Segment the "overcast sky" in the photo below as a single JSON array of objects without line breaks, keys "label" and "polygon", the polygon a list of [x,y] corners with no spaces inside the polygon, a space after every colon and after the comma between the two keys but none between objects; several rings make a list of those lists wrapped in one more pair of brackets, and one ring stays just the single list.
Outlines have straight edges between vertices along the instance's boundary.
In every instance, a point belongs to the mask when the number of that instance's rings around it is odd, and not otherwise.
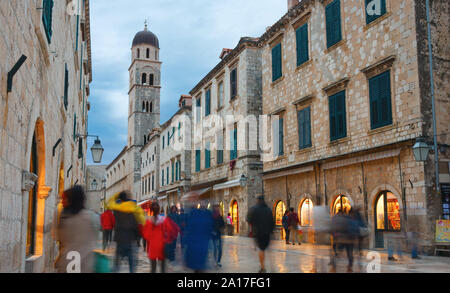
[{"label": "overcast sky", "polygon": [[[242,36],[257,37],[262,35],[267,27],[273,24],[287,12],[287,0],[227,0],[223,1],[201,0],[96,0],[91,2],[91,27],[93,74],[90,99],[91,107],[89,114],[89,134],[99,135],[105,150],[101,164],[109,164],[116,157],[126,144],[128,124],[128,69],[131,63],[131,43],[136,33],[144,29],[144,20],[148,19],[150,30],[158,36],[160,45],[160,58],[162,62],[161,101],[161,122],[167,121],[177,110],[180,94],[186,94],[220,61],[219,56],[223,48],[234,48]],[[88,148],[92,147],[93,141],[89,140]],[[92,163],[91,154],[88,163]]]}]

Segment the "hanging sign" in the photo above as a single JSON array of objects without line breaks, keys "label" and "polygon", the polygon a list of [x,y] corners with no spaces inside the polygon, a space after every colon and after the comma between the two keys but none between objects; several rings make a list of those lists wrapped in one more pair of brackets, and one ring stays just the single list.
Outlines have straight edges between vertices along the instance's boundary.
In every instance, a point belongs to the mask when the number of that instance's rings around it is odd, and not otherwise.
[{"label": "hanging sign", "polygon": [[435,241],[438,243],[450,243],[450,220],[437,220],[436,223],[436,237]]}]

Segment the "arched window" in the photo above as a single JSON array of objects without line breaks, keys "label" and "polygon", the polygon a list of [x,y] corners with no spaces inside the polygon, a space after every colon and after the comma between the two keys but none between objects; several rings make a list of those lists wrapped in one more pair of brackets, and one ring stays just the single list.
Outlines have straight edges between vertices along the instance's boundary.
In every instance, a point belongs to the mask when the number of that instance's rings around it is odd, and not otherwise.
[{"label": "arched window", "polygon": [[[37,190],[36,183],[29,192],[28,220],[27,233],[26,251],[26,255],[29,256],[35,254],[35,245],[36,223],[37,197]],[[37,150],[36,137],[34,134],[33,136],[31,153],[30,168],[30,172],[35,173],[33,174],[38,174],[38,165]]]},{"label": "arched window", "polygon": [[341,211],[342,211],[347,214],[350,212],[351,206],[349,199],[345,196],[343,195],[341,195],[337,197],[333,205],[332,214],[333,215],[335,215]]},{"label": "arched window", "polygon": [[142,111],[145,112],[146,108],[146,106],[145,101],[143,102]]},{"label": "arched window", "polygon": [[303,226],[311,226],[312,224],[313,208],[313,204],[311,200],[309,199],[305,199],[300,205],[299,209],[300,221],[300,225]]},{"label": "arched window", "polygon": [[277,226],[282,226],[282,219],[286,210],[286,207],[283,201],[280,201],[276,204],[275,209],[275,222]]},{"label": "arched window", "polygon": [[149,104],[150,103],[146,102],[146,112],[149,112]]},{"label": "arched window", "polygon": [[154,84],[154,75],[152,74],[150,74],[149,79],[149,83],[152,87]]},{"label": "arched window", "polygon": [[375,205],[376,225],[376,231],[400,231],[401,227],[400,212],[400,208],[399,203],[397,199],[394,194],[388,191],[383,191],[378,197]]},{"label": "arched window", "polygon": [[232,218],[232,222],[234,227],[234,233],[237,234],[239,233],[239,210],[238,203],[235,199],[231,204],[230,208],[229,212],[230,212]]},{"label": "arched window", "polygon": [[157,50],[156,52],[155,50],[155,60],[158,60]]},{"label": "arched window", "polygon": [[138,47],[137,52],[137,58],[140,58],[140,50]]},{"label": "arched window", "polygon": [[149,108],[150,111],[148,112],[153,113],[153,102],[151,102],[150,105],[150,110]]},{"label": "arched window", "polygon": [[147,75],[148,74],[144,73],[142,75],[142,83],[144,86],[147,82]]},{"label": "arched window", "polygon": [[146,53],[146,58],[149,59],[150,57],[150,52],[149,48],[147,48]]},{"label": "arched window", "polygon": [[147,139],[146,141],[147,137],[145,135],[144,138],[144,146],[147,142]]}]

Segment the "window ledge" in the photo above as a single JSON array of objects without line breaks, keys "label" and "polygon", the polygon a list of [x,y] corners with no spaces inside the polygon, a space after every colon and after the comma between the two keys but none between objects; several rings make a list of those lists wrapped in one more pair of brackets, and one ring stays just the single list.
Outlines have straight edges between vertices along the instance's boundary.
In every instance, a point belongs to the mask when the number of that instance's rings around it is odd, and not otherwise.
[{"label": "window ledge", "polygon": [[310,59],[309,60],[301,64],[296,67],[296,71],[299,71],[308,66],[312,63],[312,61],[314,60]]},{"label": "window ledge", "polygon": [[365,31],[366,31],[382,22],[382,21],[391,16],[391,12],[387,12],[389,13],[386,13],[370,23],[365,25],[366,26],[362,29]]},{"label": "window ledge", "polygon": [[281,76],[281,77],[271,83],[271,86],[274,87],[280,83],[284,80],[284,76]]},{"label": "window ledge", "polygon": [[302,154],[311,152],[315,150],[315,146],[314,145],[306,148],[300,149],[299,149],[295,151],[295,154]]},{"label": "window ledge", "polygon": [[333,51],[337,48],[346,43],[346,39],[342,39],[342,40],[333,45],[325,50],[325,54],[331,53]]},{"label": "window ledge", "polygon": [[398,125],[393,123],[391,124],[374,129],[369,130],[367,133],[367,135],[373,135],[385,132],[396,128],[397,126]]},{"label": "window ledge", "polygon": [[330,142],[329,145],[330,146],[334,146],[342,143],[346,143],[351,141],[351,138],[347,136],[348,137],[341,138]]}]

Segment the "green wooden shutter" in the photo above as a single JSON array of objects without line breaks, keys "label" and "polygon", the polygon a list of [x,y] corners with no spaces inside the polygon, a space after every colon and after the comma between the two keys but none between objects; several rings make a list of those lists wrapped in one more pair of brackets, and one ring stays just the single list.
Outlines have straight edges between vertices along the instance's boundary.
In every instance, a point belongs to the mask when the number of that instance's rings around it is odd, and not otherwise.
[{"label": "green wooden shutter", "polygon": [[78,157],[79,159],[83,158],[83,140],[80,136],[79,141]]},{"label": "green wooden shutter", "polygon": [[163,187],[165,182],[164,179],[164,170],[162,170],[162,185]]},{"label": "green wooden shutter", "polygon": [[168,186],[169,184],[169,169],[171,168],[167,167],[166,170],[167,168],[167,175],[166,180]]},{"label": "green wooden shutter", "polygon": [[64,89],[64,104],[65,110],[67,110],[68,104],[68,97],[69,79],[69,74],[67,64],[65,64],[65,72]]},{"label": "green wooden shutter", "polygon": [[172,162],[172,183],[175,182],[175,171],[174,164],[176,163]]},{"label": "green wooden shutter", "polygon": [[211,113],[211,91],[210,88],[207,92],[206,90],[205,99],[205,104],[206,102],[205,109],[205,117],[210,115]]},{"label": "green wooden shutter", "polygon": [[329,48],[340,41],[341,41],[342,37],[341,26],[340,0],[335,0],[327,6],[325,11],[326,13],[326,20],[327,42],[327,47]]},{"label": "green wooden shutter", "polygon": [[337,94],[336,106],[337,120],[337,132],[338,138],[341,138],[346,137],[346,116],[345,95],[345,91],[344,91]]},{"label": "green wooden shutter", "polygon": [[297,66],[299,66],[309,60],[308,29],[308,25],[307,23],[302,26],[298,28],[296,32],[297,52]]},{"label": "green wooden shutter", "polygon": [[311,130],[310,111],[311,107],[308,107],[298,112],[299,136],[300,142],[299,140],[299,145],[300,149],[311,147],[312,144],[311,139]]},{"label": "green wooden shutter", "polygon": [[205,169],[209,169],[211,165],[211,155],[210,146],[209,142],[206,146],[205,151]]},{"label": "green wooden shutter", "polygon": [[366,23],[369,24],[383,15],[386,14],[387,10],[386,9],[386,1],[384,0],[379,0],[381,5],[381,12],[378,16],[377,14],[371,15],[368,14],[368,9],[367,9],[369,4],[375,0],[365,0],[365,7],[366,19]]},{"label": "green wooden shutter", "polygon": [[388,125],[392,124],[392,115],[391,96],[391,92],[390,71],[386,71],[386,72],[374,77],[369,80],[370,107],[371,117],[371,128],[374,129]]},{"label": "green wooden shutter", "polygon": [[279,154],[280,156],[284,155],[284,120],[285,119],[281,118],[279,120]]},{"label": "green wooden shutter", "polygon": [[298,111],[298,117],[297,115],[298,121],[298,126],[299,144],[299,149],[303,149],[305,144],[304,141],[304,119],[305,119],[303,110],[299,110],[301,111]]},{"label": "green wooden shutter", "polygon": [[331,141],[336,140],[337,138],[337,126],[336,128],[337,122],[336,103],[336,97],[335,95],[329,97],[329,106],[330,126],[330,137]]},{"label": "green wooden shutter", "polygon": [[52,35],[52,14],[54,5],[54,1],[52,0],[43,0],[43,9],[42,18],[43,24],[48,42],[51,43]]},{"label": "green wooden shutter", "polygon": [[201,152],[200,150],[196,150],[195,161],[196,159],[196,172],[199,172],[201,168]]},{"label": "green wooden shutter", "polygon": [[275,81],[279,79],[282,75],[282,62],[281,43],[277,44],[272,50],[272,69],[273,81]]},{"label": "green wooden shutter", "polygon": [[235,98],[237,95],[237,69],[233,69],[230,74],[230,79],[231,95],[231,99]]},{"label": "green wooden shutter", "polygon": [[74,141],[76,138],[76,129],[77,125],[76,116],[76,112],[74,115],[74,121],[73,136]]},{"label": "green wooden shutter", "polygon": [[235,129],[231,131],[231,136],[230,134],[231,140],[231,144],[232,150],[230,152],[230,160],[233,160],[237,158],[237,128],[235,128]]}]

